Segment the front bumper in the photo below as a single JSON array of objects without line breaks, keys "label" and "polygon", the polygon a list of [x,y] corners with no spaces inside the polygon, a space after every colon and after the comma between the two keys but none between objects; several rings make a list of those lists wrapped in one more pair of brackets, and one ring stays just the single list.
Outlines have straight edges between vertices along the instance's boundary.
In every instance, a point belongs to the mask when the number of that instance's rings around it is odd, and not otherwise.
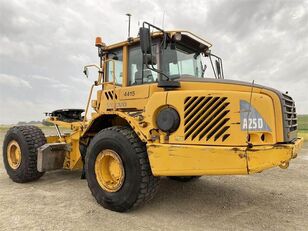
[{"label": "front bumper", "polygon": [[204,175],[228,175],[247,174],[259,172],[276,166],[287,167],[291,159],[295,158],[299,152],[303,144],[303,138],[297,138],[295,142],[291,144],[281,144],[261,146],[255,146],[249,149],[245,147],[225,147],[190,145],[155,144],[147,144],[147,150],[152,171],[155,176],[181,176]]}]

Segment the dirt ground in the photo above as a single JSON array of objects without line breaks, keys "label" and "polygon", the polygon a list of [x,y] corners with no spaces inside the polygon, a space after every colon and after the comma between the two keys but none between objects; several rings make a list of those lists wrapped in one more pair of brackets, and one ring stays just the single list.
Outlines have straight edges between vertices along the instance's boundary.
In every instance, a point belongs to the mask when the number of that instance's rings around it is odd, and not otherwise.
[{"label": "dirt ground", "polygon": [[[59,171],[47,173],[37,182],[22,184],[13,183],[7,176],[3,166],[1,154],[0,161],[0,230],[135,230],[264,230],[307,230],[308,224],[308,142],[298,157],[293,161],[287,170],[276,168],[257,174],[249,176],[219,176],[203,177],[199,180],[187,183],[179,183],[163,178],[158,192],[155,198],[143,207],[128,213],[117,213],[109,211],[98,205],[91,195],[85,180],[80,180],[80,172]],[[2,151],[2,145],[4,133],[0,131],[0,145]]]}]

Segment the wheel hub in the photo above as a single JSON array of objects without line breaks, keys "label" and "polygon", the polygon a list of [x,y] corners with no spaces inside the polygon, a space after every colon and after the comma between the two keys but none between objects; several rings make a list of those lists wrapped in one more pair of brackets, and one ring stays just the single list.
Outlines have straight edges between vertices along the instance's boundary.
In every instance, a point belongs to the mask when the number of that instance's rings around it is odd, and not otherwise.
[{"label": "wheel hub", "polygon": [[7,150],[7,158],[9,165],[11,168],[16,170],[20,165],[21,163],[21,150],[19,145],[16,140],[11,140],[13,141],[9,142]]},{"label": "wheel hub", "polygon": [[120,157],[116,152],[112,150],[106,149],[99,153],[99,154],[96,159],[95,166],[95,170],[96,178],[100,186],[105,190],[109,192],[115,192],[119,190],[123,184],[125,174],[124,169],[121,158]]}]

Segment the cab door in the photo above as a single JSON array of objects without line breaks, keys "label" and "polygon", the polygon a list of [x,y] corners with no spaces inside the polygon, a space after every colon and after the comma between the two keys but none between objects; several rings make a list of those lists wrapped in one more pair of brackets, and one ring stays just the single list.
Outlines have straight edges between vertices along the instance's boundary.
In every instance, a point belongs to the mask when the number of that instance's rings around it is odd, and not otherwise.
[{"label": "cab door", "polygon": [[[151,85],[157,85],[157,72],[150,70],[143,64],[142,57],[142,53],[139,45],[134,46],[124,46],[123,49],[123,75],[119,77],[122,78],[122,82],[118,84],[122,84],[122,87],[116,87],[115,92],[118,101],[117,108],[124,108],[132,110],[143,110],[148,101],[150,94],[151,89]],[[117,73],[118,71],[114,72]]]},{"label": "cab door", "polygon": [[107,55],[107,59],[104,63],[104,80],[102,92],[100,101],[101,103],[100,108],[101,112],[113,110],[120,107],[119,100],[119,94],[118,89],[122,88],[124,76],[123,69],[124,64],[123,57],[123,49],[122,47],[109,51],[108,57]]}]

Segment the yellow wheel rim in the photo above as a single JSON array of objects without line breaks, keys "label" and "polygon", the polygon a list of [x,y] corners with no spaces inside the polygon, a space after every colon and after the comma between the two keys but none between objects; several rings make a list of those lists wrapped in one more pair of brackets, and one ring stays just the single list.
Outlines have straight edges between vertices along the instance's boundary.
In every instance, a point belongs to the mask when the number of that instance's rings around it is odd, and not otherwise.
[{"label": "yellow wheel rim", "polygon": [[20,166],[21,162],[21,150],[19,145],[16,140],[11,140],[13,141],[9,142],[7,150],[7,157],[9,165],[12,169],[16,169]]},{"label": "yellow wheel rim", "polygon": [[115,192],[119,190],[123,184],[125,175],[124,169],[121,158],[120,157],[116,152],[112,150],[106,149],[99,153],[99,154],[96,159],[95,166],[95,170],[96,178],[100,186],[106,191],[111,192]]}]

